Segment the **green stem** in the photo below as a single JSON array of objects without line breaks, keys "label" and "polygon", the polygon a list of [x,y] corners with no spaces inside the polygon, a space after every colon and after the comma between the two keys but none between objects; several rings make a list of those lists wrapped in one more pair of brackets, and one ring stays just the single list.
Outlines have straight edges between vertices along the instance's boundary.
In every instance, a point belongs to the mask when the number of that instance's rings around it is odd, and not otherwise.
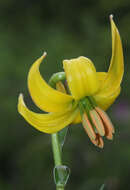
[{"label": "green stem", "polygon": [[50,79],[49,81],[49,85],[54,88],[56,87],[56,83],[60,81],[62,81],[66,79],[65,72],[60,72],[53,74]]},{"label": "green stem", "polygon": [[[52,141],[53,156],[54,156],[55,167],[61,165],[62,165],[61,150],[58,137],[58,133],[55,133],[51,135]],[[56,186],[56,190],[64,190],[64,187],[59,187],[57,184]]]},{"label": "green stem", "polygon": [[56,190],[63,190],[65,189],[61,187],[57,187]]},{"label": "green stem", "polygon": [[60,146],[58,138],[58,134],[56,133],[54,133],[51,135],[52,139],[52,146],[54,158],[55,166],[60,165],[62,165],[61,153]]},{"label": "green stem", "polygon": [[[58,133],[53,133],[51,136],[52,142],[52,146],[54,159],[55,167],[56,169],[56,166],[62,166],[61,150],[61,145],[60,145]],[[49,85],[54,88],[56,88],[56,83],[60,81],[62,81],[66,79],[65,74],[65,72],[61,72],[53,74],[49,81]],[[56,182],[56,190],[64,190],[64,185],[60,185],[62,184],[58,185]]]}]

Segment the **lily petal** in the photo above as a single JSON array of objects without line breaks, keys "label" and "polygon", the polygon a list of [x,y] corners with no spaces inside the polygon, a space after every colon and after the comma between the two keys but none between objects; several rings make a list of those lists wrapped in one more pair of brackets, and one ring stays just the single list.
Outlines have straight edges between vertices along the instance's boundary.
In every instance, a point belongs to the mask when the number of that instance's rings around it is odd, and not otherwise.
[{"label": "lily petal", "polygon": [[49,134],[52,133],[58,132],[58,131],[67,126],[73,121],[76,116],[78,112],[78,111],[75,106],[69,111],[67,112],[55,113],[51,113],[45,114],[35,113],[29,110],[26,106],[24,102],[22,94],[20,94],[18,102],[18,109],[19,113],[23,116],[25,120],[29,123],[35,128],[42,132],[49,133]]},{"label": "lily petal", "polygon": [[78,113],[76,117],[72,123],[75,124],[81,123],[82,119],[81,118],[80,111],[78,111]]},{"label": "lily petal", "polygon": [[71,109],[72,105],[71,103],[73,99],[71,96],[64,93],[58,91],[50,87],[45,81],[40,74],[39,70],[39,66],[46,55],[45,52],[40,58],[35,61],[30,70],[28,76],[28,86],[30,94],[32,98],[35,103],[40,109],[45,111],[48,112],[57,112],[62,111],[66,109]]},{"label": "lily petal", "polygon": [[[105,72],[97,72],[98,79],[100,84],[99,89],[100,90],[101,89],[105,79],[107,77],[107,73]],[[77,116],[73,122],[74,124],[81,123],[82,120],[81,119],[80,111]],[[94,98],[97,104],[99,105],[100,104],[101,106],[102,100],[102,98],[100,103],[100,98],[97,97],[97,95],[95,95]],[[106,106],[110,105],[107,103],[109,103],[109,99],[106,99],[105,103],[106,102],[105,104],[107,105],[104,105],[104,103],[101,107],[103,110],[104,106]]]},{"label": "lily petal", "polygon": [[98,93],[92,97],[95,99],[95,100],[98,106],[104,110],[106,110],[114,103],[115,99],[119,96],[121,89],[120,85],[117,89],[115,89],[114,93],[112,90],[111,93],[108,93],[104,94],[103,90],[102,92],[102,87],[106,78],[107,78],[108,73],[102,72],[98,72],[97,75],[98,73],[98,78],[100,82],[100,85]]},{"label": "lily petal", "polygon": [[102,88],[104,84],[104,82],[107,76],[107,73],[105,72],[97,72],[98,79],[100,83],[98,94],[102,91]]},{"label": "lily petal", "polygon": [[101,94],[105,96],[108,96],[114,93],[115,93],[116,90],[119,89],[120,83],[121,83],[124,71],[124,61],[123,54],[122,45],[119,32],[113,20],[112,14],[110,17],[111,24],[112,38],[112,58],[111,56],[110,66],[108,71],[107,76],[104,81],[102,87],[100,91],[98,91],[98,95]]},{"label": "lily petal", "polygon": [[81,56],[81,57],[74,59],[68,60],[64,60],[63,63],[64,68],[66,75],[66,77],[68,84],[70,90],[74,99],[77,100],[78,100],[86,96],[89,96],[94,94],[98,91],[99,85],[99,83],[95,67],[94,66],[90,59],[89,59],[85,57]]},{"label": "lily petal", "polygon": [[114,102],[119,95],[121,90],[120,86],[114,93],[108,96],[102,95],[103,94],[94,96],[94,98],[98,106],[104,110],[107,110]]}]

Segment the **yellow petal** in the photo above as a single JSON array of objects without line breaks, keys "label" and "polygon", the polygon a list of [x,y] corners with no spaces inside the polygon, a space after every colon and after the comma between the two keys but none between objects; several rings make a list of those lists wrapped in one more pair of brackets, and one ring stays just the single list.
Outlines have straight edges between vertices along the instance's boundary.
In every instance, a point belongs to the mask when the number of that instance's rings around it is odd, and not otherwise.
[{"label": "yellow petal", "polygon": [[38,107],[42,110],[49,112],[57,112],[62,111],[66,109],[69,109],[73,106],[69,103],[71,103],[73,99],[71,96],[58,91],[50,87],[45,81],[40,74],[39,69],[39,67],[46,54],[43,54],[40,58],[36,60],[30,69],[28,76],[28,86],[30,94],[33,100]]},{"label": "yellow petal", "polygon": [[18,109],[19,113],[23,116],[26,121],[38,130],[47,133],[54,133],[69,125],[73,121],[76,116],[78,112],[78,111],[75,106],[70,110],[67,112],[53,113],[45,114],[35,113],[29,110],[26,106],[24,102],[22,94],[19,96],[18,105]]},{"label": "yellow petal", "polygon": [[124,63],[123,54],[122,45],[119,33],[117,28],[113,20],[112,15],[110,17],[111,22],[112,40],[112,55],[110,63],[110,65],[107,76],[104,81],[102,86],[101,91],[97,92],[100,94],[107,96],[112,95],[110,94],[115,93],[116,90],[119,89],[120,83],[121,83],[124,71]]},{"label": "yellow petal", "polygon": [[98,77],[99,81],[100,81],[100,85],[98,93],[92,97],[95,99],[95,100],[98,106],[104,110],[106,110],[114,103],[115,99],[119,96],[121,89],[120,85],[117,89],[114,90],[116,91],[111,91],[111,93],[108,93],[104,94],[103,90],[102,92],[102,87],[106,78],[108,74],[108,73],[103,72],[99,72],[97,73]]},{"label": "yellow petal", "polygon": [[81,123],[81,116],[79,110],[78,113],[76,117],[72,123],[75,124]]},{"label": "yellow petal", "polygon": [[100,86],[99,87],[102,91],[102,87],[104,83],[105,78],[106,80],[107,74],[106,72],[97,72],[99,83],[100,81]]},{"label": "yellow petal", "polygon": [[97,75],[96,70],[92,62],[88,58],[81,56],[83,57],[75,58],[77,59],[65,60],[64,59],[63,64],[66,75],[66,77],[68,84],[70,90],[74,99],[78,100],[86,96],[89,96],[94,94],[97,92],[99,85],[99,83]]},{"label": "yellow petal", "polygon": [[101,94],[99,95],[95,95],[94,98],[98,106],[104,110],[107,110],[114,102],[119,95],[121,90],[120,86],[113,94],[106,96]]}]

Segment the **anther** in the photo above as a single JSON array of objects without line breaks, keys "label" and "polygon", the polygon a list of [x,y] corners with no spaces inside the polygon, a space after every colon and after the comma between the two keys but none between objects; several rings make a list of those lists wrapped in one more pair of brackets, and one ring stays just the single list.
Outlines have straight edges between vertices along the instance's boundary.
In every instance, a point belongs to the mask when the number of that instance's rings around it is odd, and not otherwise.
[{"label": "anther", "polygon": [[96,139],[96,135],[94,130],[90,122],[86,113],[84,113],[82,117],[82,123],[84,128],[90,139],[95,140]]},{"label": "anther", "polygon": [[107,112],[104,112],[101,108],[97,107],[95,108],[98,114],[99,114],[102,119],[105,129],[105,135],[108,139],[112,140],[113,136],[112,134],[115,132],[114,129],[113,125],[110,119],[106,113]]},{"label": "anther", "polygon": [[104,136],[105,135],[105,131],[104,126],[101,119],[95,110],[90,110],[90,116],[93,123],[96,128],[98,133],[100,134],[98,135]]}]

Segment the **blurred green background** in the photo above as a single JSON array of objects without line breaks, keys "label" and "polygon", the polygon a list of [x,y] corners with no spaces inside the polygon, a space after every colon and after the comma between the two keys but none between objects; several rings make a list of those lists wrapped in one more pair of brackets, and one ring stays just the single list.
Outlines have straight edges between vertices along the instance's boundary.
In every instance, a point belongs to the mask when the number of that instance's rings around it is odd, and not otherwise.
[{"label": "blurred green background", "polygon": [[111,0],[107,1],[103,0],[84,0],[76,1],[56,0],[54,1],[50,0],[46,1],[42,0],[24,0],[20,1],[14,0],[0,0],[0,82],[1,86],[0,95],[0,110],[1,114],[0,119],[1,123],[0,130],[0,190],[40,190],[45,189],[50,190],[55,188],[52,175],[53,161],[50,136],[42,133],[36,130],[27,123],[17,112],[17,99],[20,92],[24,93],[25,100],[28,106],[35,111],[39,111],[32,102],[27,89],[27,74],[32,63],[46,50],[48,54],[44,64],[40,68],[42,74],[47,81],[54,72],[62,71],[62,60],[77,57],[81,55],[88,57],[93,61],[98,71],[107,71],[111,55],[111,35],[109,19],[109,14],[114,14],[114,19],[117,25],[121,35],[124,49],[125,65],[125,73],[122,85],[122,92],[118,99],[108,111],[116,129],[116,133],[113,141],[104,140],[106,145],[103,150],[96,148],[89,140],[81,125],[74,126],[70,127],[65,144],[63,157],[64,163],[71,168],[71,175],[66,190],[98,190],[104,182],[107,190],[119,190],[130,189],[129,178],[130,174],[130,111],[129,99],[130,93],[130,65],[129,67],[130,55],[129,51],[130,43],[130,0]]}]

